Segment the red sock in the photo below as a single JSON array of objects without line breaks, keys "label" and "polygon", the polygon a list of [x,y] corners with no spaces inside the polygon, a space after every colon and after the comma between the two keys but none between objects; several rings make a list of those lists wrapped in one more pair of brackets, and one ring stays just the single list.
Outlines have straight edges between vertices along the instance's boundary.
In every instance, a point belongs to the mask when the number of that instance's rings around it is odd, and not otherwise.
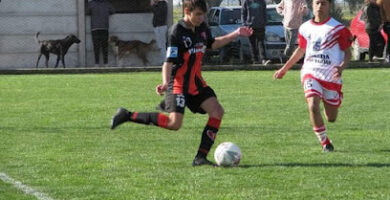
[{"label": "red sock", "polygon": [[167,128],[169,119],[169,117],[161,113],[159,113],[157,122],[158,126],[163,128]]},{"label": "red sock", "polygon": [[152,123],[153,125],[158,126],[163,128],[167,128],[169,117],[161,113],[142,113],[134,112],[130,118],[130,120],[134,122],[143,124],[148,125]]},{"label": "red sock", "polygon": [[199,147],[197,156],[206,157],[208,154],[211,148],[214,143],[215,139],[221,123],[221,120],[219,119],[213,118],[209,118],[209,119],[206,126],[203,131],[201,141],[201,143]]},{"label": "red sock", "polygon": [[314,127],[313,130],[315,133],[318,139],[321,143],[322,146],[324,146],[328,144],[330,144],[330,142],[328,138],[326,133],[326,129],[325,125],[323,125],[319,127]]}]

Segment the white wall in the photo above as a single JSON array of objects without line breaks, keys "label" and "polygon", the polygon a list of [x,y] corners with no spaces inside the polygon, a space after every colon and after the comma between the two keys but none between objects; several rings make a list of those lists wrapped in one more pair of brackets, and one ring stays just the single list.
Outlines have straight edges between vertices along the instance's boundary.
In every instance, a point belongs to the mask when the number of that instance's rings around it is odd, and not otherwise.
[{"label": "white wall", "polygon": [[[40,39],[58,39],[63,38],[68,34],[72,33],[77,35],[77,11],[76,0],[19,0],[2,0],[0,4],[0,69],[9,68],[24,68],[35,67],[38,54],[39,46],[34,39],[36,33],[41,31]],[[67,66],[78,66],[78,52],[77,44],[71,47],[65,58]],[[54,65],[56,58],[52,54],[50,61],[50,66]],[[41,59],[40,67],[44,65],[44,59]]]},{"label": "white wall", "polygon": [[[65,57],[66,67],[89,67],[94,65],[94,59],[90,27],[90,16],[84,17],[84,0],[2,0],[0,3],[0,69],[30,68],[34,68],[38,57],[39,47],[35,40],[35,33],[40,32],[39,40],[56,39],[60,39],[64,38],[69,34],[75,34],[81,39],[81,43],[72,45]],[[117,35],[120,39],[127,40],[139,40],[144,42],[148,42],[155,38],[152,25],[152,13],[135,13],[133,14],[115,14],[110,17],[110,35]],[[123,60],[123,66],[143,66],[142,61],[135,55],[130,55]],[[156,49],[148,54],[148,58],[152,66],[158,64],[158,50]],[[109,46],[109,64],[114,67],[116,63],[113,52]],[[172,22],[172,0],[169,0],[169,11],[168,20],[171,25]],[[51,53],[49,67],[53,67],[57,57]],[[42,57],[39,66],[44,67],[44,57]]]},{"label": "white wall", "polygon": [[[115,14],[110,17],[110,23],[109,36],[114,35],[118,36],[122,40],[139,40],[143,42],[148,43],[155,38],[152,25],[152,13],[136,13],[134,14]],[[90,27],[90,19],[89,15],[86,19],[86,44],[87,54],[86,52],[87,60],[87,66],[94,66],[94,58],[92,42]],[[130,54],[125,57],[121,62],[122,66],[144,66],[143,62],[134,54]],[[151,65],[158,65],[158,57],[159,53],[157,49],[150,52],[147,57]],[[113,53],[112,46],[109,46],[109,66],[116,66],[116,60]],[[100,56],[101,62],[102,64],[102,56]]]}]

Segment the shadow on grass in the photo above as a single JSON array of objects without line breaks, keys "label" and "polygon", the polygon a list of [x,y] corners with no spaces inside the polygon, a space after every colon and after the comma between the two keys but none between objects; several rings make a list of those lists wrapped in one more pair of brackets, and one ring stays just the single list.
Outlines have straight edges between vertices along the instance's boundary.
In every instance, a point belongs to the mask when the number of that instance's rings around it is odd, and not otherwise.
[{"label": "shadow on grass", "polygon": [[268,164],[242,165],[237,166],[237,167],[242,168],[254,168],[273,167],[292,167],[290,168],[297,167],[325,167],[329,168],[330,167],[366,167],[381,168],[385,168],[390,167],[390,163],[374,163],[360,164],[340,163],[276,163],[272,164]]}]

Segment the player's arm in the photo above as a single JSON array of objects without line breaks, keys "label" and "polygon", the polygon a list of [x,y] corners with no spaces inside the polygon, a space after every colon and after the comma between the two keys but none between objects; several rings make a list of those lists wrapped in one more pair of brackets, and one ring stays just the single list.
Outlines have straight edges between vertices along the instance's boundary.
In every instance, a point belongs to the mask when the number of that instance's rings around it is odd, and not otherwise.
[{"label": "player's arm", "polygon": [[283,77],[291,67],[299,61],[305,54],[306,49],[299,47],[294,51],[294,52],[290,58],[284,65],[283,67],[274,73],[274,79],[282,79]]},{"label": "player's arm", "polygon": [[241,36],[245,37],[249,37],[253,32],[252,28],[247,27],[243,26],[244,27],[240,27],[234,31],[226,35],[218,37],[216,37],[211,47],[213,50],[218,49],[226,45],[237,38],[237,37]]},{"label": "player's arm", "polygon": [[338,66],[335,66],[335,72],[333,77],[334,79],[338,79],[341,78],[343,70],[346,68],[350,61],[351,57],[351,53],[350,48],[348,48],[344,50],[344,59],[342,63]]},{"label": "player's arm", "polygon": [[164,92],[168,89],[168,85],[172,71],[173,63],[171,62],[164,62],[162,69],[162,84],[157,85],[156,88],[156,93],[160,95],[160,96],[164,94]]},{"label": "player's arm", "polygon": [[351,58],[351,53],[350,48],[352,43],[354,39],[352,35],[348,29],[346,28],[345,28],[340,31],[340,36],[338,40],[340,48],[344,53],[344,59],[342,63],[338,66],[336,66],[334,67],[335,71],[333,77],[333,79],[337,79],[341,78],[342,73],[345,68],[349,63]]},{"label": "player's arm", "polygon": [[162,83],[156,86],[156,92],[159,96],[163,95],[166,90],[167,92],[169,82],[171,78],[172,70],[175,64],[177,64],[181,62],[177,59],[182,56],[180,52],[182,48],[181,40],[176,39],[179,37],[180,39],[180,35],[177,33],[176,26],[174,28],[170,30],[170,33],[168,39],[168,43],[167,54],[164,62],[162,68]]}]

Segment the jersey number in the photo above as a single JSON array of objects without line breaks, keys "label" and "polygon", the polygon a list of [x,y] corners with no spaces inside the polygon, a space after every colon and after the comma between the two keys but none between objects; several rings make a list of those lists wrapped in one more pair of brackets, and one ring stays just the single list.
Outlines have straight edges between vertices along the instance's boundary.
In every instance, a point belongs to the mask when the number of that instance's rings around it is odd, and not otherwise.
[{"label": "jersey number", "polygon": [[314,86],[312,85],[313,83],[312,79],[308,79],[307,81],[306,79],[304,86],[304,90],[310,89]]},{"label": "jersey number", "polygon": [[185,99],[184,95],[180,95],[182,94],[176,96],[176,102],[178,107],[180,107],[184,108],[185,106]]}]

